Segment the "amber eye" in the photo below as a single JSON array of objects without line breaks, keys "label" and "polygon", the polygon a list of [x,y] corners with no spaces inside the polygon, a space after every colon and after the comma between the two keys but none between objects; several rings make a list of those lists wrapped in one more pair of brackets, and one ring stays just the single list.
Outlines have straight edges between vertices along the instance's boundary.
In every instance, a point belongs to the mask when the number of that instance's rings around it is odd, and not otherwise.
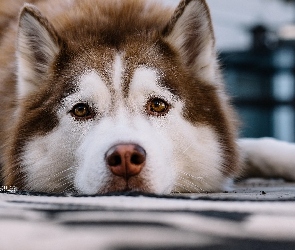
[{"label": "amber eye", "polygon": [[148,100],[147,107],[147,111],[149,114],[156,115],[162,115],[166,114],[169,110],[169,104],[165,101],[159,98],[154,98],[149,101]]},{"label": "amber eye", "polygon": [[78,118],[89,118],[91,117],[91,113],[90,109],[88,105],[84,103],[78,103],[80,104],[76,104],[73,108],[71,112],[73,116],[77,117]]}]

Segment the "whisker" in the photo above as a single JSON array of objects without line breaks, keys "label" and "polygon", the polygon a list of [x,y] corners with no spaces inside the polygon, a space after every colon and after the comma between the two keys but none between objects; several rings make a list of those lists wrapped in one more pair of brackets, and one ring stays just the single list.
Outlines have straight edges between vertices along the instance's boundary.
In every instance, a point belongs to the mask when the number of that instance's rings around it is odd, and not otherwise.
[{"label": "whisker", "polygon": [[[27,184],[27,188],[33,190],[34,190],[34,186],[41,186],[45,184],[43,183],[53,183],[57,182],[61,184],[60,186],[65,188],[64,189],[63,192],[67,190],[68,188],[72,186],[72,182],[68,179],[72,179],[74,176],[74,174],[72,170],[76,168],[74,167],[71,167],[64,169],[52,175],[50,175],[45,178],[43,174],[42,176],[42,172],[34,175],[33,185]],[[56,189],[57,188],[52,185],[53,186],[47,187],[44,190],[47,192],[55,192]],[[26,179],[28,180],[28,176]]]},{"label": "whisker", "polygon": [[[178,183],[175,183],[175,186],[180,187],[185,190],[189,193],[192,193],[192,191],[182,184]],[[177,192],[180,193],[182,192]],[[173,190],[172,192],[174,192]]]},{"label": "whisker", "polygon": [[182,154],[186,153],[192,146],[194,144],[190,144],[187,148],[182,151]]},{"label": "whisker", "polygon": [[204,189],[203,189],[197,185],[193,182],[188,180],[188,179],[181,177],[179,179],[185,182],[186,182],[187,185],[185,186],[189,187],[193,187],[189,189],[193,190],[192,191],[200,193],[200,192],[204,192]]},{"label": "whisker", "polygon": [[182,170],[178,170],[179,175],[178,179],[180,182],[184,182],[187,183],[186,187],[194,188],[191,190],[195,190],[197,192],[206,192],[206,189],[202,188],[203,185],[198,185],[202,183],[207,186],[210,186],[210,184],[205,180],[209,178],[209,177],[205,175],[206,176],[199,176],[193,175]]},{"label": "whisker", "polygon": [[195,176],[184,171],[180,170],[178,170],[178,172],[186,176],[196,180],[200,181],[204,180],[204,177],[199,176]]}]

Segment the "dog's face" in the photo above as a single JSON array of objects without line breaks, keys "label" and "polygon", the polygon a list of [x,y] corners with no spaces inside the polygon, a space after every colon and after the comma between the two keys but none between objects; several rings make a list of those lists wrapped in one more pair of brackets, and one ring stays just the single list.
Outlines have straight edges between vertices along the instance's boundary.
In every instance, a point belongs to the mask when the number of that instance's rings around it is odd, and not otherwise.
[{"label": "dog's face", "polygon": [[[88,11],[99,11],[99,5],[108,5],[102,1],[91,1],[98,6],[87,10],[88,1],[78,4],[74,13],[81,12],[81,17],[77,16],[70,27],[62,24],[56,29],[34,7],[29,5],[24,8],[20,17],[20,26],[18,34],[18,83],[19,105],[17,112],[18,117],[9,149],[12,174],[7,178],[12,184],[28,190],[48,192],[76,192],[86,194],[91,194],[131,190],[157,193],[214,191],[220,188],[224,182],[235,170],[236,154],[234,142],[234,127],[231,123],[233,119],[220,83],[214,49],[214,41],[208,9],[204,1],[182,1],[171,19],[160,18],[161,13],[155,5],[148,5],[143,1],[126,1],[119,5],[115,0],[109,11],[105,7],[104,12],[107,23],[93,27],[93,20],[88,22],[93,16]],[[147,13],[127,14],[126,9],[137,12],[145,6]],[[157,16],[158,23],[150,25]],[[121,32],[115,32],[120,26]],[[67,18],[71,21],[71,13]]]}]

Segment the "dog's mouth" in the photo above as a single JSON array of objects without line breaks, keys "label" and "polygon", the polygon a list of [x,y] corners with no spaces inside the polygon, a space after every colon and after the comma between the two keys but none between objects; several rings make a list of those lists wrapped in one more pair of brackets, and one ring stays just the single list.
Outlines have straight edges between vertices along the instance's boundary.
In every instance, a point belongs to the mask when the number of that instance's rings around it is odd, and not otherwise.
[{"label": "dog's mouth", "polygon": [[127,180],[121,177],[116,176],[112,176],[112,178],[108,181],[107,185],[101,188],[97,193],[98,195],[102,195],[110,193],[122,193],[126,192],[130,193],[131,192],[152,193],[154,192],[151,188],[151,186],[149,182],[144,178],[140,175],[139,175],[128,178]]}]

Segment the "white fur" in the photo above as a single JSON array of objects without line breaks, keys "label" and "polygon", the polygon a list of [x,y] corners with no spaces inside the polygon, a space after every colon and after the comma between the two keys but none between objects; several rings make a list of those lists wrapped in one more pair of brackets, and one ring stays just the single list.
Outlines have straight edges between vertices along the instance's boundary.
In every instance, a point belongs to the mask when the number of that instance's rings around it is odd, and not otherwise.
[{"label": "white fur", "polygon": [[102,79],[97,72],[93,71],[87,71],[77,79],[78,84],[77,85],[77,90],[71,95],[67,97],[63,100],[63,105],[60,110],[61,116],[65,114],[61,112],[66,112],[71,110],[74,105],[78,103],[89,103],[89,105],[94,105],[95,111],[99,114],[107,112],[111,105],[111,93],[107,87],[105,82]]},{"label": "white fur", "polygon": [[295,180],[295,144],[290,143],[281,141],[271,138],[263,138],[259,139],[239,139],[239,145],[244,158],[249,165],[250,169],[256,169],[264,175],[262,176],[271,177],[279,177],[284,178],[288,180]]},{"label": "white fur", "polygon": [[[105,84],[97,72],[93,71],[86,72],[77,79],[77,91],[65,98],[58,113],[60,121],[58,127],[48,135],[33,138],[26,146],[24,154],[23,161],[28,178],[27,183],[32,189],[42,191],[53,190],[52,184],[57,191],[63,186],[59,182],[60,178],[64,178],[62,182],[73,182],[77,191],[86,194],[92,194],[101,192],[107,187],[114,177],[105,164],[105,155],[109,148],[120,143],[136,143],[143,147],[147,153],[146,164],[141,173],[142,178],[149,184],[149,191],[159,193],[182,192],[197,192],[215,190],[221,185],[224,179],[221,172],[222,162],[222,152],[213,129],[207,126],[195,126],[184,119],[182,115],[183,103],[167,89],[160,84],[162,74],[155,69],[142,66],[135,71],[130,84],[129,94],[127,98],[123,98],[119,84],[124,82],[118,77],[123,75],[124,69],[122,60],[118,55],[114,62],[113,83],[109,86]],[[148,116],[145,112],[145,105],[150,97],[161,97],[171,104],[171,109],[167,115],[158,117]],[[77,121],[67,112],[78,102],[86,102],[94,106],[99,116],[86,121]],[[117,89],[115,96],[122,96],[119,98],[112,98],[111,89]],[[42,158],[43,151],[49,151],[46,158]],[[70,173],[68,177],[64,173]],[[117,107],[113,111],[112,107]]]},{"label": "white fur", "polygon": [[115,90],[119,95],[116,97],[118,97],[123,94],[121,92],[122,90],[122,75],[124,71],[123,64],[123,63],[119,54],[117,54],[115,58],[115,59],[113,67],[113,86]]},{"label": "white fur", "polygon": [[[135,70],[131,83],[130,87],[129,106],[134,109],[138,107],[142,108],[145,104],[149,98],[155,97],[159,97],[167,101],[167,102],[176,105],[176,97],[166,88],[159,85],[160,81],[160,73],[156,69],[144,67],[140,67]],[[179,103],[181,106],[178,110],[178,112],[182,112],[182,105],[180,101]]]},{"label": "white fur", "polygon": [[174,153],[177,169],[177,181],[173,192],[194,192],[215,191],[225,186],[227,181],[222,174],[222,167],[223,163],[222,154],[222,149],[212,128],[208,126],[193,126],[188,122],[178,117],[177,126],[172,128],[173,133],[172,137],[174,142],[177,146]]},{"label": "white fur", "polygon": [[[74,157],[73,153],[75,149],[74,138],[65,139],[62,135],[64,133],[68,133],[65,125],[61,124],[59,128],[48,135],[43,137],[39,136],[33,138],[29,141],[24,149],[22,160],[24,168],[24,172],[26,173],[26,187],[31,190],[49,192],[73,191],[71,188],[73,180],[73,176],[75,169],[72,164],[74,161]],[[55,145],[61,145],[58,147]]]}]

